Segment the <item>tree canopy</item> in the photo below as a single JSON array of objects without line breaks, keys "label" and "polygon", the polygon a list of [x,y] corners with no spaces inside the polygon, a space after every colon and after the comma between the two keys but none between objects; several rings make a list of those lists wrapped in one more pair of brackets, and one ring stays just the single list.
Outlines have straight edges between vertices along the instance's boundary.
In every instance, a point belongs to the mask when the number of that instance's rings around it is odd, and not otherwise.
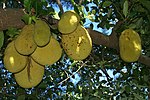
[{"label": "tree canopy", "polygon": [[[0,0],[1,4],[0,9],[0,98],[5,100],[6,99],[13,99],[22,100],[29,99],[66,100],[133,100],[150,100],[150,73],[150,39],[150,1],[148,0],[60,0],[15,0]],[[23,88],[19,86],[15,79],[14,73],[9,72],[5,67],[3,58],[5,57],[4,53],[9,43],[14,40],[19,36],[25,25],[29,25],[35,23],[37,19],[41,19],[47,23],[53,36],[56,38],[62,48],[61,40],[61,36],[62,34],[58,28],[58,24],[62,16],[65,12],[70,10],[74,10],[76,14],[80,16],[80,24],[85,28],[89,35],[92,41],[92,49],[90,53],[86,59],[80,60],[74,60],[67,55],[63,49],[61,57],[56,63],[44,67],[45,72],[42,80],[37,86],[30,88]],[[127,29],[133,29],[140,36],[141,42],[141,53],[137,61],[131,62],[127,62],[122,59],[120,55],[119,38],[122,32]],[[127,45],[127,43],[123,43]],[[41,54],[39,57],[43,55]]]}]

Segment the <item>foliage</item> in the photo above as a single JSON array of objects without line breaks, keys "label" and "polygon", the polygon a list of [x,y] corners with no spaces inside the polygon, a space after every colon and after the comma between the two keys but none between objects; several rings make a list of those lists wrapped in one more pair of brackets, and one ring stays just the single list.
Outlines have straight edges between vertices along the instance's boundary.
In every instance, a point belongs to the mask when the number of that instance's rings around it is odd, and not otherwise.
[{"label": "foliage", "polygon": [[[18,86],[15,81],[12,73],[10,73],[4,68],[3,63],[0,63],[0,98],[4,99],[16,99],[20,100],[27,99],[53,99],[60,100],[58,99],[69,100],[111,100],[115,99],[128,100],[136,99],[134,100],[148,100],[148,95],[149,91],[150,81],[149,76],[150,68],[138,62],[131,63],[127,63],[121,60],[118,51],[112,49],[101,45],[93,45],[92,51],[89,57],[85,60],[76,62],[70,59],[64,54],[60,60],[56,63],[50,66],[46,67],[45,75],[42,82],[36,87],[29,89],[24,89]],[[78,4],[80,0],[62,0],[63,7],[71,5],[71,7],[80,15],[82,22],[80,22],[84,25],[86,24],[86,20],[88,20],[88,26],[92,28],[96,27],[97,30],[103,30],[109,30],[116,27],[116,22],[120,21],[123,23],[116,31],[118,37],[120,34],[124,29],[131,28],[138,32],[141,38],[142,42],[142,54],[150,57],[150,19],[150,0],[81,0],[84,1],[80,4]],[[55,9],[58,7],[56,2],[52,0],[20,0],[19,4],[18,0],[1,0],[1,2],[5,2],[8,8],[25,8],[27,15],[23,20],[28,23],[30,17],[42,17],[46,15],[52,16],[56,14]],[[4,50],[9,41],[15,38],[19,30],[13,28],[3,31],[4,37],[0,37],[1,57],[2,60]],[[57,29],[52,29],[55,34],[59,34]],[[30,20],[30,24],[33,20]],[[52,6],[47,6],[49,4]],[[58,14],[61,16],[61,13]],[[106,32],[104,31],[104,35]]]}]

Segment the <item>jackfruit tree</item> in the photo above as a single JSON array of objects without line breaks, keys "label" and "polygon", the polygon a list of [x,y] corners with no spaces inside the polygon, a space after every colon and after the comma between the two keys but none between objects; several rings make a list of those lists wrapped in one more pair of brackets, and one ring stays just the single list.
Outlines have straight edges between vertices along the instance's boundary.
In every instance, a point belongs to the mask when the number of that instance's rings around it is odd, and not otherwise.
[{"label": "jackfruit tree", "polygon": [[150,40],[150,0],[55,0],[1,0],[0,11],[0,99],[5,100],[73,100],[150,100]]}]

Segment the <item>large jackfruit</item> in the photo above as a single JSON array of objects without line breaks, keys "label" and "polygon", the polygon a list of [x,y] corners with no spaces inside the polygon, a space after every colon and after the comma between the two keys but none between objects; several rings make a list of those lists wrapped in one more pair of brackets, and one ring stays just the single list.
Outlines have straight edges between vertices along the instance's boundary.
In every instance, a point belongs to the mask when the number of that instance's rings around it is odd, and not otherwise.
[{"label": "large jackfruit", "polygon": [[71,33],[66,35],[62,35],[62,45],[64,50],[69,57],[75,60],[82,60],[86,58],[90,53],[92,48],[92,41],[90,35],[89,35],[87,30],[82,26],[79,24],[77,28],[74,32]]},{"label": "large jackfruit", "polygon": [[22,72],[16,73],[14,74],[16,81],[19,85],[20,86],[24,88],[31,88],[37,86],[42,80],[44,73],[44,67],[40,65],[30,58],[29,59],[28,63],[24,70],[20,71]]},{"label": "large jackfruit", "polygon": [[27,63],[27,56],[24,56],[18,53],[15,48],[14,45],[14,41],[13,41],[9,43],[6,48],[4,54],[4,59],[3,57],[4,63],[4,65],[7,70],[13,73],[19,72],[20,71],[24,69]]},{"label": "large jackfruit", "polygon": [[141,41],[140,37],[138,33],[131,29],[127,29],[123,31],[120,36],[119,40],[120,54],[121,58],[126,62],[133,62],[137,61],[139,57],[141,54]]},{"label": "large jackfruit", "polygon": [[28,25],[27,25],[23,27],[22,31],[16,39],[15,42],[15,47],[18,52],[23,55],[28,55],[32,53],[33,53],[37,46],[34,41],[33,39],[34,29],[34,25],[32,24]]},{"label": "large jackfruit", "polygon": [[35,42],[38,46],[44,46],[49,43],[51,34],[50,29],[46,22],[45,22],[41,20],[37,20],[34,27],[35,27],[34,32],[35,32],[33,36],[33,38]]},{"label": "large jackfruit", "polygon": [[45,46],[43,47],[37,47],[37,48],[33,54],[31,56],[36,62],[42,65],[51,65],[58,61],[60,58],[62,54],[62,48],[61,48],[59,43],[55,38],[51,36],[50,42]]},{"label": "large jackfruit", "polygon": [[63,14],[61,17],[60,21],[58,23],[58,30],[63,34],[68,34],[74,31],[77,27],[80,21],[80,17],[79,16],[75,11],[71,10],[69,11],[67,11],[64,13]]}]

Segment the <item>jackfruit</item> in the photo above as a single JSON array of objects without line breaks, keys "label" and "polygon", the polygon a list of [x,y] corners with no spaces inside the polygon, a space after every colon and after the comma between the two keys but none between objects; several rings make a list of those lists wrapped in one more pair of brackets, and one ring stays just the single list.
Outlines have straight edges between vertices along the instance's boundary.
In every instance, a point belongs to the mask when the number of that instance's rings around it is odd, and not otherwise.
[{"label": "jackfruit", "polygon": [[44,73],[44,67],[35,62],[32,58],[29,57],[28,60],[29,60],[27,65],[26,65],[25,69],[18,73],[16,73],[14,74],[16,82],[19,83],[17,84],[23,88],[31,88],[37,86],[42,80]]},{"label": "jackfruit", "polygon": [[23,55],[31,55],[29,54],[33,53],[37,46],[34,41],[33,38],[34,30],[34,26],[35,25],[32,24],[24,26],[21,32],[17,38],[16,37],[15,43],[15,47],[18,52]]},{"label": "jackfruit", "polygon": [[70,11],[66,11],[66,12],[62,14],[61,18],[58,23],[58,30],[63,34],[68,34],[74,31],[77,27],[80,21],[80,17],[79,16],[75,11],[71,10]]},{"label": "jackfruit", "polygon": [[4,54],[4,59],[3,57],[4,63],[4,65],[7,70],[13,73],[19,72],[20,71],[24,69],[27,63],[27,56],[24,56],[18,53],[15,48],[14,45],[14,41],[13,41],[9,43],[6,48]]},{"label": "jackfruit", "polygon": [[38,63],[42,65],[51,65],[58,61],[60,58],[62,54],[62,48],[61,48],[59,43],[55,38],[51,36],[50,42],[45,46],[43,47],[37,47],[37,48],[33,54],[31,54],[31,57]]},{"label": "jackfruit", "polygon": [[124,60],[126,62],[133,62],[137,61],[140,55],[141,55],[141,51],[142,47],[141,46],[141,41],[140,37],[138,33],[132,29],[127,29],[125,30],[121,33],[121,34],[119,38],[119,45],[120,51],[120,55],[123,61]]},{"label": "jackfruit", "polygon": [[33,37],[34,41],[37,45],[38,46],[44,46],[48,44],[49,43],[51,34],[50,29],[46,22],[45,22],[41,20],[37,20],[34,26],[35,28],[34,29],[34,33]]},{"label": "jackfruit", "polygon": [[62,35],[62,46],[67,55],[71,58],[75,60],[82,60],[86,58],[87,58],[90,53],[92,49],[92,41],[90,35],[89,35],[87,30],[81,25],[78,25],[77,29],[73,32],[69,34],[65,35]]}]

